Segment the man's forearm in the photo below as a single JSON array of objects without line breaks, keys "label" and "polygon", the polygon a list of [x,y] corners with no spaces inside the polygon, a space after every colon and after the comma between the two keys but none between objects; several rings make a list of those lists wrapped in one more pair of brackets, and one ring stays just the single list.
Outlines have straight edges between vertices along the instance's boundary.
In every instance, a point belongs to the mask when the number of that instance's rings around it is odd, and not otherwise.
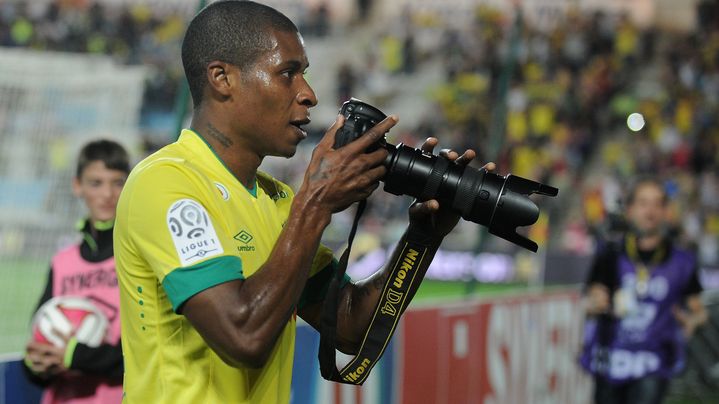
[{"label": "man's forearm", "polygon": [[293,313],[307,279],[323,231],[329,221],[330,215],[299,203],[293,203],[291,213],[267,261],[255,273],[243,280],[222,283],[189,299],[183,308],[183,313],[199,331],[210,346],[229,364],[256,367],[262,367],[269,356],[276,341]]},{"label": "man's forearm", "polygon": [[329,222],[329,215],[326,217],[297,205],[293,205],[293,210],[266,263],[254,274],[243,282],[241,293],[247,300],[245,305],[251,327],[270,327],[280,331],[294,311],[308,277],[312,262],[318,249],[322,233]]},{"label": "man's forearm", "polygon": [[[424,235],[415,231],[408,229],[398,243],[386,265],[369,277],[342,289],[338,311],[338,327],[337,332],[338,348],[344,352],[354,352],[358,348],[362,338],[365,334],[386,284],[393,281],[389,277],[395,267],[403,264],[406,258],[411,264],[412,270],[416,271],[414,278],[422,279],[429,267],[441,243],[441,238]],[[405,301],[410,301],[416,292],[416,288],[409,290]],[[408,278],[394,280],[396,282],[406,282]]]}]

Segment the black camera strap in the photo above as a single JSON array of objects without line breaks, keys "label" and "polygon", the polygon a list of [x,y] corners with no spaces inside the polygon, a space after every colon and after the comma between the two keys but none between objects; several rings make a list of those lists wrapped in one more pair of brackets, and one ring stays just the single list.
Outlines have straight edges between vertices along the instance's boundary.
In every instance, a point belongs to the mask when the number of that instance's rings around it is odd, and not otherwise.
[{"label": "black camera strap", "polygon": [[398,324],[401,315],[409,304],[414,293],[421,283],[423,276],[417,276],[417,269],[426,256],[429,243],[421,237],[413,237],[409,231],[402,247],[401,254],[390,273],[361,344],[358,352],[350,362],[339,371],[336,367],[336,337],[339,291],[339,286],[347,268],[350,251],[360,218],[367,202],[363,200],[359,204],[348,239],[348,245],[340,258],[335,276],[331,280],[324,302],[320,326],[320,344],[318,357],[322,376],[328,380],[346,384],[362,385],[373,367],[379,360],[384,352]]}]

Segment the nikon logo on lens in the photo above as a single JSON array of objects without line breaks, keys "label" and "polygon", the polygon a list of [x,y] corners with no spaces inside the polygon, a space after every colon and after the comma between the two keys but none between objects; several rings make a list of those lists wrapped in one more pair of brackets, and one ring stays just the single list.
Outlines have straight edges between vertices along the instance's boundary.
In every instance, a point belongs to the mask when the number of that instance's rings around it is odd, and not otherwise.
[{"label": "nikon logo on lens", "polygon": [[[430,154],[402,144],[394,145],[387,143],[383,137],[374,145],[368,148],[368,152],[383,147],[390,153],[384,163],[387,172],[383,179],[385,191],[397,195],[409,195],[421,200],[437,199],[443,206],[450,206],[465,219],[488,227],[490,233],[530,250],[536,252],[537,244],[531,240],[516,233],[516,227],[530,225],[536,222],[540,209],[527,197],[533,193],[555,197],[559,193],[557,188],[509,174],[505,176],[500,176],[481,169],[458,165],[443,157]],[[341,106],[340,113],[346,118],[343,126],[336,134],[334,147],[339,148],[355,140],[386,117],[380,110],[359,100],[352,98]]]}]

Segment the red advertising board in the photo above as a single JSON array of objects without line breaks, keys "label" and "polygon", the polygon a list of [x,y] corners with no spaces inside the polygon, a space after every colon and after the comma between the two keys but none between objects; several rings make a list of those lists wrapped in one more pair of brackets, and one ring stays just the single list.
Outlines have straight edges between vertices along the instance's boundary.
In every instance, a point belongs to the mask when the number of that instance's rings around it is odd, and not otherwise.
[{"label": "red advertising board", "polygon": [[400,378],[400,403],[481,403],[485,404],[542,403],[581,403],[589,401],[589,382],[576,363],[581,337],[582,313],[579,307],[579,294],[572,292],[563,292],[494,299],[490,301],[465,302],[459,305],[412,310],[405,313],[402,333]]}]

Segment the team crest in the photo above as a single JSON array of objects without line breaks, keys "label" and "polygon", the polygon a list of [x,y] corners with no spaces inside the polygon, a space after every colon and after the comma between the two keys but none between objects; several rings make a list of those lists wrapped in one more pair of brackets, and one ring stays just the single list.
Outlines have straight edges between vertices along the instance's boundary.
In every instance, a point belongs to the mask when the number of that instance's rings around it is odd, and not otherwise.
[{"label": "team crest", "polygon": [[218,190],[224,201],[225,200],[229,200],[230,194],[229,196],[229,192],[226,187],[222,184],[218,182],[214,182],[214,184]]}]

